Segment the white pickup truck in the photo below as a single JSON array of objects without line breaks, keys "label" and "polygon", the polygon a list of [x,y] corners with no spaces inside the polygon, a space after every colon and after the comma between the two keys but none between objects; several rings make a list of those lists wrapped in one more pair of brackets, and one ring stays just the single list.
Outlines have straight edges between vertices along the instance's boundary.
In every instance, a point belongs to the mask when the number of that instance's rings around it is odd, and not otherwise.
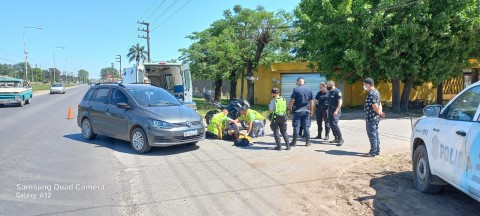
[{"label": "white pickup truck", "polygon": [[415,122],[412,133],[411,142],[411,149],[413,165],[413,175],[415,187],[421,192],[430,193],[438,193],[444,185],[448,183],[462,191],[478,201],[480,201],[480,81],[469,86],[457,95],[444,107],[437,105],[429,106],[424,109],[424,116]]}]

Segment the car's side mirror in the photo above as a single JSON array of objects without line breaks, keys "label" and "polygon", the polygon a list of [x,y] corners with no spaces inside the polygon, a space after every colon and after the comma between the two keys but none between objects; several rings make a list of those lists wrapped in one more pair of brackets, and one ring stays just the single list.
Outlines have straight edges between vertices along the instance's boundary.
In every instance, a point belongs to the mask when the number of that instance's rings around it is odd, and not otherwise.
[{"label": "car's side mirror", "polygon": [[130,106],[126,103],[117,103],[117,107],[121,109],[126,109],[126,110],[130,109]]},{"label": "car's side mirror", "polygon": [[432,105],[425,107],[423,111],[424,112],[424,116],[429,117],[433,117],[435,118],[440,116],[440,114],[442,107],[441,105]]}]

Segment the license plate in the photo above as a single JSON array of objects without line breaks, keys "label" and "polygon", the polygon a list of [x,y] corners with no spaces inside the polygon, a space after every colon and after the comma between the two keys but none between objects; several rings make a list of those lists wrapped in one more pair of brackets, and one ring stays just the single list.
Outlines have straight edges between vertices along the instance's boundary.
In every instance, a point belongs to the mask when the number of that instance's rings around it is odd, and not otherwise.
[{"label": "license plate", "polygon": [[186,137],[198,135],[198,131],[196,130],[193,130],[189,131],[185,131],[184,133],[184,137]]}]

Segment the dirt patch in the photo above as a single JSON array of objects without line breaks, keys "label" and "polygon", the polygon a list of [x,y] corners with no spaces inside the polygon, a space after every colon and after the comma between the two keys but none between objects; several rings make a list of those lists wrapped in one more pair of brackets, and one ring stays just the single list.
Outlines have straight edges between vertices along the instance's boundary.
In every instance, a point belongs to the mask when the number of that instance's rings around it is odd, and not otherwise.
[{"label": "dirt patch", "polygon": [[339,211],[347,215],[477,215],[480,211],[480,203],[469,197],[460,191],[450,186],[445,186],[443,191],[438,194],[425,194],[417,191],[414,186],[412,176],[412,165],[410,159],[410,154],[405,153],[389,156],[379,156],[350,169],[341,176],[336,184],[337,206]]}]

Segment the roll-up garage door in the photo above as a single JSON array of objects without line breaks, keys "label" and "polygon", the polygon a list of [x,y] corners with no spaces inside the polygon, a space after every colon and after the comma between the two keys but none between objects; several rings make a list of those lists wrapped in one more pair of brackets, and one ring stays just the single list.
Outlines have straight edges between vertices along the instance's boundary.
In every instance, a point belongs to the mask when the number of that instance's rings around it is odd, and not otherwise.
[{"label": "roll-up garage door", "polygon": [[282,74],[281,77],[281,94],[289,103],[292,92],[294,88],[298,86],[296,86],[296,81],[299,77],[303,77],[305,80],[306,86],[310,88],[313,93],[313,98],[319,90],[319,84],[322,82],[326,82],[326,78],[318,73],[299,73],[297,74]]}]

